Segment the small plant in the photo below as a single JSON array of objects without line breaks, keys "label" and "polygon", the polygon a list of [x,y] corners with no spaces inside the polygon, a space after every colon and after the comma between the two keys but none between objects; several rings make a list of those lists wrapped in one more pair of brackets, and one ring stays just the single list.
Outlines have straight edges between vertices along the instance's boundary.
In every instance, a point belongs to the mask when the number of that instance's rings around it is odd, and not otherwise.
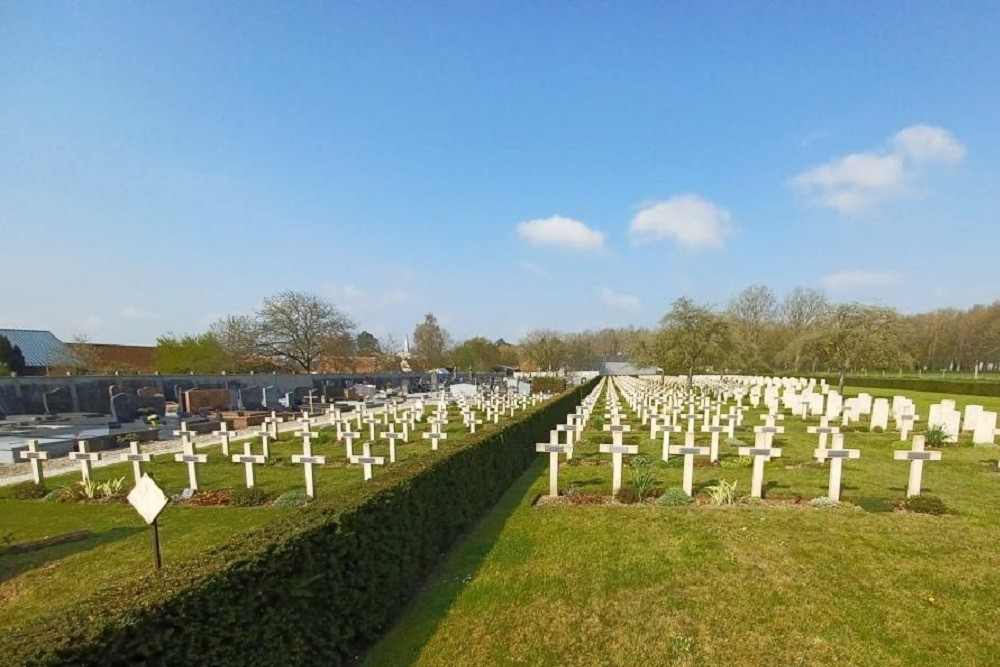
[{"label": "small plant", "polygon": [[93,500],[97,498],[101,486],[94,479],[85,479],[78,482],[78,486],[77,493],[81,498],[85,498],[89,500]]},{"label": "small plant", "polygon": [[256,487],[244,488],[233,491],[230,497],[230,505],[237,507],[257,507],[266,504],[269,499],[268,494]]},{"label": "small plant", "polygon": [[636,456],[631,459],[630,466],[632,485],[639,496],[640,500],[647,498],[654,487],[655,481],[652,473],[650,461],[646,458],[642,456]]},{"label": "small plant", "polygon": [[290,491],[279,495],[271,505],[276,508],[294,508],[303,506],[310,502],[310,498],[304,493],[294,491]]},{"label": "small plant", "polygon": [[745,446],[746,444],[744,441],[738,438],[733,437],[731,438],[727,438],[724,442],[726,445],[739,447],[740,446]]},{"label": "small plant", "polygon": [[63,489],[58,488],[47,493],[42,499],[43,502],[62,502],[64,499],[64,493]]},{"label": "small plant", "polygon": [[910,512],[933,515],[942,515],[947,513],[948,509],[945,503],[940,497],[930,494],[919,494],[906,499],[903,504],[903,508]]},{"label": "small plant", "polygon": [[113,478],[99,485],[99,490],[103,497],[109,499],[117,497],[123,494],[126,479],[124,476],[119,478]]},{"label": "small plant", "polygon": [[728,469],[743,468],[751,467],[753,463],[752,457],[747,457],[741,456],[739,457],[735,457],[725,458],[720,461],[720,467]]},{"label": "small plant", "polygon": [[49,492],[44,484],[39,484],[33,481],[27,481],[12,486],[12,494],[15,499],[27,500],[32,499],[39,499],[44,497]]},{"label": "small plant", "polygon": [[693,499],[681,488],[677,487],[673,487],[665,490],[659,498],[658,503],[663,506],[672,507],[689,505],[693,503]]},{"label": "small plant", "polygon": [[729,482],[721,478],[716,485],[707,487],[706,490],[711,500],[712,505],[720,506],[734,504],[736,500],[736,493],[737,481]]},{"label": "small plant", "polygon": [[828,497],[824,496],[820,496],[810,500],[810,505],[814,507],[833,507],[838,505],[838,502],[833,500]]},{"label": "small plant", "polygon": [[617,501],[623,504],[635,504],[641,502],[642,499],[639,493],[634,486],[626,485],[621,487],[615,496]]},{"label": "small plant", "polygon": [[572,496],[584,492],[583,488],[576,484],[572,484],[566,488],[563,493],[564,496]]},{"label": "small plant", "polygon": [[925,445],[933,447],[939,447],[948,444],[949,435],[946,429],[940,425],[934,425],[925,433]]}]

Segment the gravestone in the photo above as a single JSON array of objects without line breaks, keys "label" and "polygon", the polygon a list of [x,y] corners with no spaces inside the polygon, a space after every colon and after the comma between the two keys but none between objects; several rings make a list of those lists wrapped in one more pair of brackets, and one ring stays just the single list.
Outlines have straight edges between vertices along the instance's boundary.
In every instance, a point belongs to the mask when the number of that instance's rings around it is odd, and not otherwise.
[{"label": "gravestone", "polygon": [[997,413],[990,411],[982,411],[978,417],[973,435],[973,443],[979,445],[993,445],[997,434]]}]

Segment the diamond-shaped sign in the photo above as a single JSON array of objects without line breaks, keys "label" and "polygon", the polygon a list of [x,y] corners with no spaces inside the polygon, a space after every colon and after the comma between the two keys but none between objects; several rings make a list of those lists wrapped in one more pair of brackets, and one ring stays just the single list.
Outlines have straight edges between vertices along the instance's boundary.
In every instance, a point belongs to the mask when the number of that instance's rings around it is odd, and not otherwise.
[{"label": "diamond-shaped sign", "polygon": [[128,500],[140,514],[148,524],[152,524],[168,503],[167,497],[148,474],[144,474],[139,482],[128,495]]}]

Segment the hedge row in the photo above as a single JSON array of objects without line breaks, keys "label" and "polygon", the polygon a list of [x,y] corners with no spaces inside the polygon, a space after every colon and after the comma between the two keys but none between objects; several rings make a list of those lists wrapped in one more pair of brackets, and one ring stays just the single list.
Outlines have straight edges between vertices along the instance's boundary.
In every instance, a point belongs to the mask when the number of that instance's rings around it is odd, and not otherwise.
[{"label": "hedge row", "polygon": [[593,382],[534,408],[518,421],[448,445],[448,456],[413,459],[380,471],[373,481],[332,499],[319,499],[298,512],[227,541],[193,559],[95,593],[77,605],[76,610],[57,613],[22,628],[12,628],[0,641],[0,663],[24,665],[72,664],[76,665],[191,664],[232,665],[335,665],[351,662],[383,632],[456,538],[492,506],[535,457],[534,443],[548,439],[548,431],[574,408]]},{"label": "hedge row", "polygon": [[[992,383],[984,381],[923,378],[904,378],[849,376],[845,378],[845,385],[856,387],[893,389],[939,393],[1000,397],[1000,383]],[[831,375],[818,375],[817,378],[824,379],[832,386],[836,387],[839,382],[839,376]]]}]

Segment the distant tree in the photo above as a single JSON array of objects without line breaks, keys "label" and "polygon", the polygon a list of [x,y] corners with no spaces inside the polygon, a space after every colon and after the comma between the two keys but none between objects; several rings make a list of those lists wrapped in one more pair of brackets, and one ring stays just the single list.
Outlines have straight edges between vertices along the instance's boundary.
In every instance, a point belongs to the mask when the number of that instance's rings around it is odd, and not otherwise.
[{"label": "distant tree", "polygon": [[26,363],[22,352],[18,345],[12,345],[9,339],[4,336],[0,336],[0,362],[4,367],[7,373],[16,373],[21,376],[25,371]]},{"label": "distant tree", "polygon": [[359,356],[371,356],[376,357],[382,354],[379,340],[371,333],[367,331],[362,331],[357,335],[355,344],[356,348],[356,354]]},{"label": "distant tree", "polygon": [[796,288],[784,298],[781,308],[781,319],[785,329],[785,338],[784,355],[786,363],[790,363],[794,371],[798,371],[801,366],[802,356],[816,326],[827,314],[829,305],[823,292],[814,289]]},{"label": "distant tree", "polygon": [[260,323],[254,316],[244,315],[229,315],[221,318],[212,324],[208,333],[212,335],[222,348],[226,361],[226,369],[235,372],[262,371],[274,370],[275,366],[272,356],[260,343]]},{"label": "distant tree", "polygon": [[498,363],[499,353],[496,344],[483,337],[475,337],[464,341],[452,350],[452,362],[457,369],[468,369],[478,373],[488,371]]},{"label": "distant tree", "polygon": [[192,372],[201,374],[218,373],[227,369],[227,357],[221,344],[210,332],[197,335],[176,336],[169,334],[158,337],[154,355],[154,363],[159,372],[171,374],[188,373]]},{"label": "distant tree", "polygon": [[526,360],[532,366],[538,370],[545,371],[552,371],[562,369],[567,359],[567,347],[562,336],[557,332],[549,330],[534,330],[522,337],[519,346]]},{"label": "distant tree", "polygon": [[726,319],[715,312],[708,306],[695,304],[690,298],[682,297],[673,302],[671,310],[661,318],[659,329],[648,337],[644,344],[637,346],[638,363],[654,363],[664,369],[674,368],[682,370],[687,376],[688,389],[692,386],[694,373],[697,369],[720,361],[728,351],[730,344],[730,326]]},{"label": "distant tree", "polygon": [[440,326],[436,317],[429,312],[425,317],[423,322],[415,327],[413,334],[414,354],[420,361],[422,366],[426,368],[434,368],[444,366],[447,362],[447,351],[450,345],[450,338],[447,332]]},{"label": "distant tree", "polygon": [[744,369],[753,370],[768,368],[771,364],[769,343],[774,337],[769,335],[777,322],[779,311],[778,302],[773,292],[767,286],[755,285],[746,288],[730,301],[727,312],[734,328],[733,335],[737,367]]},{"label": "distant tree", "polygon": [[275,357],[285,361],[306,372],[312,372],[324,354],[334,354],[353,347],[353,322],[333,305],[311,294],[291,291],[286,291],[266,300],[257,316],[259,327],[259,340],[262,348]]},{"label": "distant tree", "polygon": [[885,367],[899,363],[904,356],[901,347],[902,326],[898,313],[891,308],[852,303],[833,306],[819,325],[811,341],[823,358],[839,371],[839,391],[843,393],[846,372],[869,367]]}]

